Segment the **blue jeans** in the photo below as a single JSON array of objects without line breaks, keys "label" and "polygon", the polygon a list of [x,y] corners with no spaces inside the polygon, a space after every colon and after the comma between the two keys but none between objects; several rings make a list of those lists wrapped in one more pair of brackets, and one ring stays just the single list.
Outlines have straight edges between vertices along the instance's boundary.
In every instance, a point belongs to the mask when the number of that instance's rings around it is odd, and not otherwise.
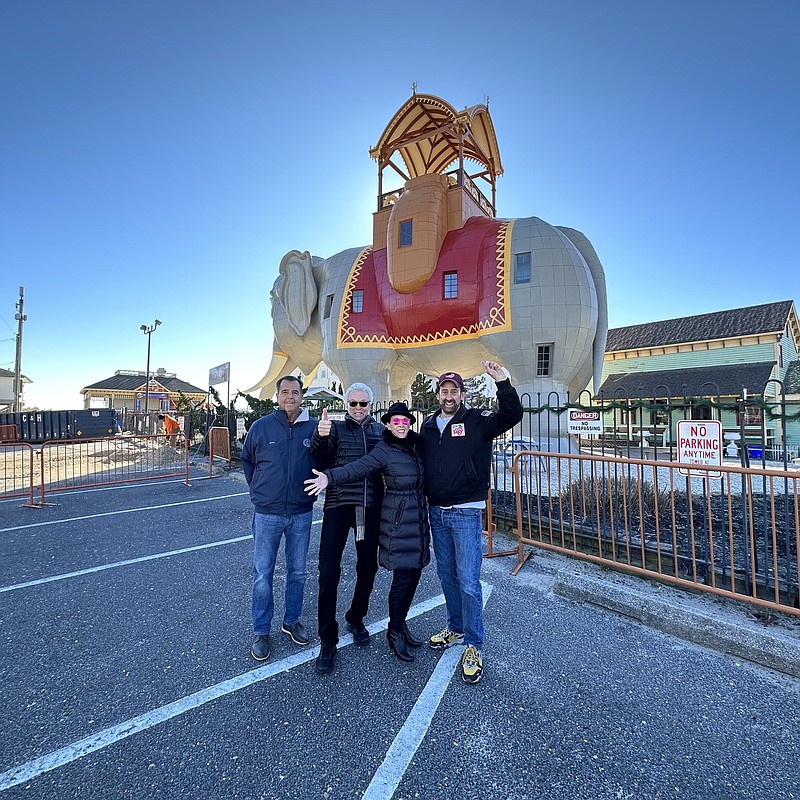
[{"label": "blue jeans", "polygon": [[437,566],[437,573],[445,596],[447,615],[447,627],[452,631],[464,634],[464,642],[481,650],[484,637],[482,593],[480,578],[482,559],[482,532],[481,509],[471,508],[456,508],[448,509],[430,506],[430,525]]},{"label": "blue jeans", "polygon": [[253,522],[254,552],[252,578],[252,609],[253,631],[255,635],[269,634],[274,610],[273,587],[274,570],[281,538],[285,536],[284,548],[286,565],[285,597],[283,622],[287,625],[293,625],[299,621],[302,610],[304,589],[306,577],[306,562],[312,518],[312,511],[290,516],[269,515],[255,512]]}]

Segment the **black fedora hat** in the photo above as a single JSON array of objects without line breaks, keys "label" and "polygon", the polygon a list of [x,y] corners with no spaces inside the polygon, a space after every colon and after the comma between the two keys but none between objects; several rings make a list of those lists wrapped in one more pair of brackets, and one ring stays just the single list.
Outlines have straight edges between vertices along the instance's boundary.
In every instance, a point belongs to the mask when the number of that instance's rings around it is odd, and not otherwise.
[{"label": "black fedora hat", "polygon": [[410,419],[410,423],[414,424],[416,420],[405,402],[395,402],[381,415],[381,422],[385,424],[388,423],[392,416],[404,416]]}]

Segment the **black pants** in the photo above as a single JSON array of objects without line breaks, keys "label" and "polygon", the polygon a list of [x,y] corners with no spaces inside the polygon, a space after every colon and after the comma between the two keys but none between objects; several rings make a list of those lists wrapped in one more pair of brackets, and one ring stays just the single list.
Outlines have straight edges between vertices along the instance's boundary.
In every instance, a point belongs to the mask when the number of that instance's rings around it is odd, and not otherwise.
[{"label": "black pants", "polygon": [[389,614],[389,628],[397,632],[405,622],[417,587],[421,577],[422,569],[395,569],[393,573],[393,578],[388,598]]},{"label": "black pants", "polygon": [[[320,539],[319,565],[318,632],[321,643],[337,644],[339,627],[336,617],[338,587],[341,575],[341,560],[350,530],[356,530],[355,506],[345,505],[324,510]],[[356,583],[350,607],[345,618],[352,623],[361,622],[367,614],[369,601],[378,567],[377,553],[381,510],[379,505],[365,508],[365,539],[356,542]]]}]

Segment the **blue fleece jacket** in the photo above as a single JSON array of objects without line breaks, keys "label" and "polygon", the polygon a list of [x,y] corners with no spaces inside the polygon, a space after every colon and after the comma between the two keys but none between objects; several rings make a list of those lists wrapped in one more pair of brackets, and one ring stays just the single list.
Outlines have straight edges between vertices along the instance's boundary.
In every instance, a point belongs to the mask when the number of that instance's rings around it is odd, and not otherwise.
[{"label": "blue fleece jacket", "polygon": [[250,489],[250,499],[258,513],[287,516],[308,512],[313,508],[314,498],[304,492],[304,480],[313,477],[311,470],[316,465],[310,451],[310,443],[318,422],[309,418],[308,412],[304,410],[294,424],[290,426],[285,412],[279,409],[254,422],[249,429],[242,448],[242,467]]}]

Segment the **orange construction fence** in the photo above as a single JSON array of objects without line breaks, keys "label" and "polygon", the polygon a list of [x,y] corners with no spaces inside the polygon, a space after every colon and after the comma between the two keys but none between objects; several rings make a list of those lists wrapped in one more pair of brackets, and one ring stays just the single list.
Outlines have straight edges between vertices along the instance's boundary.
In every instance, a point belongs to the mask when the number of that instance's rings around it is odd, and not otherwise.
[{"label": "orange construction fence", "polygon": [[[0,499],[27,494],[31,505],[44,505],[46,494],[58,491],[174,477],[183,477],[185,485],[189,485],[188,443],[184,433],[172,435],[173,445],[165,435],[123,435],[107,438],[76,440],[51,440],[37,446],[29,443],[1,444],[0,451],[2,472],[0,476]],[[34,503],[34,492],[38,488],[39,501]]]}]

